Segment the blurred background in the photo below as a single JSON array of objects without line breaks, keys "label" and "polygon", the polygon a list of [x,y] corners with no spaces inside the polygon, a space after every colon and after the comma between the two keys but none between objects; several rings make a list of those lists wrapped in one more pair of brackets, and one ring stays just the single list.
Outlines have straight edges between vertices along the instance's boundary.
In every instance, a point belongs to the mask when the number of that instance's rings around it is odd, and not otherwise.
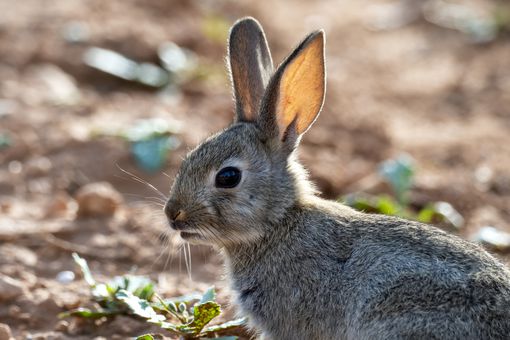
[{"label": "blurred background", "polygon": [[506,0],[435,1],[419,0],[386,1],[366,0],[275,1],[95,0],[0,0],[0,322],[9,325],[4,331],[19,339],[57,339],[128,338],[152,329],[142,322],[122,317],[103,323],[75,319],[59,320],[58,313],[80,306],[91,297],[72,259],[73,251],[86,258],[96,277],[105,279],[131,272],[154,279],[161,295],[175,296],[217,285],[219,302],[227,303],[230,295],[224,281],[221,260],[211,249],[181,246],[168,231],[161,205],[183,156],[193,145],[233,120],[233,101],[225,64],[227,31],[236,19],[251,14],[264,25],[275,63],[279,63],[310,30],[324,27],[327,37],[327,98],[322,114],[302,142],[300,156],[325,198],[340,200],[365,211],[393,214],[436,224],[465,238],[480,242],[505,260],[510,244],[510,87],[510,6]]}]

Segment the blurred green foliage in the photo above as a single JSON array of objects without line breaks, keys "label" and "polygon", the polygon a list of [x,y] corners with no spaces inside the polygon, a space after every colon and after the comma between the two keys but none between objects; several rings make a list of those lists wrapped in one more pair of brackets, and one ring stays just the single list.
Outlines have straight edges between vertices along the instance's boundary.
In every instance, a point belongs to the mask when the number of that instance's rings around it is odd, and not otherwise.
[{"label": "blurred green foliage", "polygon": [[[98,283],[94,278],[85,259],[74,253],[73,258],[80,269],[86,282],[90,285],[92,300],[100,306],[94,309],[90,309],[82,307],[60,314],[61,318],[73,316],[92,319],[120,315],[125,315],[143,319],[149,323],[158,325],[163,329],[178,336],[183,339],[198,339],[217,338],[217,334],[236,330],[244,326],[246,322],[245,318],[237,319],[217,325],[208,326],[212,320],[221,315],[221,306],[215,301],[216,295],[214,287],[209,288],[204,294],[194,294],[183,297],[171,299],[163,299],[154,292],[154,283],[146,277],[128,275],[117,277],[107,283]],[[155,339],[151,334],[145,334],[137,338],[138,340]],[[230,336],[223,339],[235,339],[238,337]]]}]

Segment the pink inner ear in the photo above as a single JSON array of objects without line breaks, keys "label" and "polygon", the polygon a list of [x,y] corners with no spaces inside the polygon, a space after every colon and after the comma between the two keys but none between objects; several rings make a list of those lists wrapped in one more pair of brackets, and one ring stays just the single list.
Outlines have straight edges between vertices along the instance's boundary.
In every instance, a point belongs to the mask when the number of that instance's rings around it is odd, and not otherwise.
[{"label": "pink inner ear", "polygon": [[279,96],[276,109],[277,121],[280,133],[280,138],[285,133],[292,122],[295,122],[295,130],[298,136],[303,134],[312,124],[317,117],[323,105],[325,89],[324,41],[322,32],[319,32],[309,40],[305,46],[286,64],[280,81],[278,90]]}]

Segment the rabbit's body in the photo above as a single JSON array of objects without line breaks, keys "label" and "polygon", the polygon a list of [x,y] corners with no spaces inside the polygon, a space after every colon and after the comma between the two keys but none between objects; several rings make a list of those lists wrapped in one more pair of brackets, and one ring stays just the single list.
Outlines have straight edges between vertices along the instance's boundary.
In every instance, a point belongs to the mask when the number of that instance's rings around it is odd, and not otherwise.
[{"label": "rabbit's body", "polygon": [[357,213],[341,205],[313,198],[310,202],[292,208],[282,224],[274,227],[275,233],[266,236],[263,241],[252,247],[240,247],[227,252],[227,266],[233,289],[237,294],[237,301],[244,315],[249,315],[256,328],[264,330],[265,339],[498,339],[508,339],[510,335],[510,276],[506,268],[479,247],[432,227],[395,218]]},{"label": "rabbit's body", "polygon": [[510,273],[504,266],[479,247],[433,227],[397,218],[364,214],[337,203],[319,199],[296,158],[296,149],[301,137],[317,118],[322,106],[325,90],[324,33],[320,31],[310,34],[274,72],[271,58],[262,29],[256,21],[249,18],[237,22],[230,32],[229,55],[236,102],[237,119],[230,127],[203,142],[184,159],[171,191],[165,210],[171,225],[188,242],[214,245],[224,253],[232,286],[242,313],[248,315],[254,328],[271,340],[325,339],[510,339]]}]

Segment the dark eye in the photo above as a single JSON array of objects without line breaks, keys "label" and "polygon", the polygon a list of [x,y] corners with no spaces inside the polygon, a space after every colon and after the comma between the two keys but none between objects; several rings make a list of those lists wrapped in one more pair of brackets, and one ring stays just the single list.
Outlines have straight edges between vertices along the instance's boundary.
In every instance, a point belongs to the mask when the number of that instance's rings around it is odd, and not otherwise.
[{"label": "dark eye", "polygon": [[218,172],[215,179],[215,183],[216,187],[221,188],[232,188],[236,187],[239,183],[241,179],[241,172],[238,168],[234,167],[225,167]]}]

